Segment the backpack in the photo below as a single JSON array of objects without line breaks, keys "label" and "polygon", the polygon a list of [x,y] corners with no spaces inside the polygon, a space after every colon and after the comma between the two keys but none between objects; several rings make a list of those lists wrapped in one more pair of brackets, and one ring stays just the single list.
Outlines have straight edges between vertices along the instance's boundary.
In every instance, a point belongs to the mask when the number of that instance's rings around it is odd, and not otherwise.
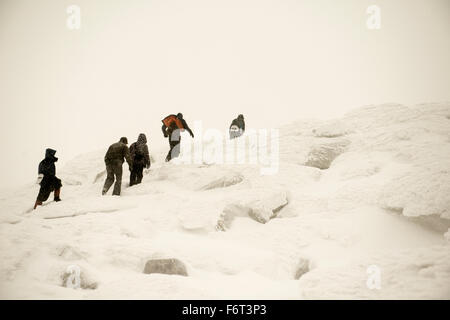
[{"label": "backpack", "polygon": [[172,124],[173,126],[174,122],[178,129],[184,129],[184,127],[182,121],[175,116],[176,115],[171,114],[162,120],[162,121],[166,127],[170,128]]},{"label": "backpack", "polygon": [[140,162],[140,161],[144,160],[144,155],[141,151],[137,144],[138,143],[133,143],[131,147],[130,146],[131,152],[134,156],[134,161]]}]

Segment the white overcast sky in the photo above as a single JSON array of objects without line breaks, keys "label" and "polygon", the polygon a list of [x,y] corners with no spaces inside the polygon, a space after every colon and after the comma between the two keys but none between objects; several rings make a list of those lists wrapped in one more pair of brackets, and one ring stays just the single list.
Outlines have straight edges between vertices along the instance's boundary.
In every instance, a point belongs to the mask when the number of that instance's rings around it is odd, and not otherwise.
[{"label": "white overcast sky", "polygon": [[[98,0],[0,0],[0,94],[2,145],[1,187],[28,183],[36,179],[38,162],[43,158],[45,147],[57,148],[60,159],[59,167],[78,154],[105,147],[126,135],[132,143],[140,132],[147,133],[150,147],[167,143],[160,132],[161,118],[170,113],[183,112],[189,124],[202,119],[204,127],[225,128],[238,113],[245,114],[248,128],[270,128],[304,117],[333,118],[362,105],[395,102],[409,104],[428,102],[450,101],[450,0],[150,0],[146,1]],[[81,8],[81,30],[69,30],[66,26],[66,8],[73,3]],[[381,8],[381,30],[368,30],[366,8],[373,3]]]}]

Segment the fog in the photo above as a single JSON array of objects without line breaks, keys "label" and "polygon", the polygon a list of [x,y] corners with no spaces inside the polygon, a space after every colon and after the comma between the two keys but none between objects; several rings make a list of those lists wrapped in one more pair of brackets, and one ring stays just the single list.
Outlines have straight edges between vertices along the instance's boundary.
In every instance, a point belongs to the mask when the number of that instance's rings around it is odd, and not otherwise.
[{"label": "fog", "polygon": [[[161,119],[171,113],[182,112],[189,124],[202,119],[204,128],[225,129],[239,113],[245,114],[247,128],[272,128],[300,118],[333,118],[362,105],[396,102],[406,104],[450,100],[450,0],[341,0],[193,0],[113,1],[85,0],[64,1],[0,0],[0,84],[1,128],[3,143],[0,187],[17,186],[34,181],[37,175],[37,166],[47,147],[55,148],[60,159],[57,168],[78,154],[104,148],[126,135],[131,143],[142,132],[146,133],[150,148],[167,144],[161,132]],[[367,7],[374,4],[381,8],[381,28],[373,31],[366,27]],[[73,3],[81,8],[81,29],[71,31],[67,26],[67,7]]]}]

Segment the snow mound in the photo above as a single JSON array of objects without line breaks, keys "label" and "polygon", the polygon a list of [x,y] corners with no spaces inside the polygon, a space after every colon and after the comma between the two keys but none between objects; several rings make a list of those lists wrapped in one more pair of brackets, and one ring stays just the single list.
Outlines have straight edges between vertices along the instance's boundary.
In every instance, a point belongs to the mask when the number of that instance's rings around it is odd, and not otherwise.
[{"label": "snow mound", "polygon": [[106,151],[102,149],[97,151],[81,155],[68,162],[61,170],[59,173],[59,175],[62,181],[63,185],[80,185],[88,183],[93,183],[99,181],[106,173],[105,169],[104,158]]},{"label": "snow mound", "polygon": [[260,223],[267,223],[270,219],[275,218],[281,209],[288,204],[288,197],[286,192],[274,192],[270,190],[266,190],[253,190],[241,199],[230,203],[226,205],[220,218],[217,224],[217,229],[223,231],[230,228],[232,222],[235,217],[245,217],[247,216]]},{"label": "snow mound", "polygon": [[[389,177],[382,186],[378,203],[384,208],[399,212],[408,217],[436,216],[442,219],[450,219],[450,162],[445,159],[450,159],[450,145],[449,141],[450,127],[445,116],[450,110],[449,104],[432,104],[410,107],[395,105],[389,105],[378,108],[372,107],[356,111],[349,115],[349,121],[353,122],[356,130],[364,133],[359,136],[358,140],[353,142],[352,146],[360,152],[372,153],[376,151],[389,153],[390,158],[388,162],[397,164],[396,170],[391,172]],[[381,171],[386,170],[387,165],[379,167]]]},{"label": "snow mound", "polygon": [[330,122],[318,127],[313,129],[312,132],[315,137],[324,138],[332,138],[341,137],[351,132],[351,131],[343,121],[330,121]]},{"label": "snow mound", "polygon": [[336,139],[334,140],[316,144],[312,146],[312,148],[308,156],[308,158],[305,164],[307,166],[315,167],[321,169],[328,169],[333,161],[341,154],[346,151],[347,146],[350,144],[350,140],[340,139]]},{"label": "snow mound", "polygon": [[60,206],[56,203],[50,203],[34,213],[34,217],[40,217],[46,219],[53,219],[64,218],[96,213],[102,213],[106,214],[129,209],[136,207],[136,204],[121,201],[116,197],[111,197],[108,199],[103,199],[99,197],[91,197],[93,198],[76,199],[72,199],[65,202],[64,207]]},{"label": "snow mound", "polygon": [[[306,299],[450,299],[450,270],[449,266],[450,252],[448,246],[437,246],[430,248],[423,248],[412,250],[405,250],[392,255],[376,256],[349,267],[323,268],[317,268],[304,275],[299,281],[302,297]],[[380,288],[373,287],[369,285],[370,266],[374,266],[380,272],[375,276],[379,276]],[[405,291],[406,286],[410,289]]]},{"label": "snow mound", "polygon": [[219,188],[223,188],[238,184],[244,180],[244,176],[242,174],[238,173],[234,173],[232,174],[223,176],[207,184],[200,188],[200,190],[209,190]]},{"label": "snow mound", "polygon": [[222,205],[220,199],[215,198],[204,201],[200,201],[188,200],[186,203],[188,209],[182,210],[177,214],[178,220],[183,229],[190,231],[203,232],[210,232],[215,230],[217,222],[221,214],[221,210],[220,208]]},{"label": "snow mound", "polygon": [[435,167],[425,171],[411,172],[410,174],[402,176],[388,184],[384,190],[380,200],[383,207],[396,211],[400,211],[404,216],[413,217],[435,215],[445,219],[450,219],[450,183],[450,171],[443,170]]},{"label": "snow mound", "polygon": [[[193,191],[201,191],[217,189],[229,187],[236,185],[244,181],[244,174],[226,166],[217,165],[185,165],[168,163],[161,167],[156,174],[154,178],[157,181],[164,181],[176,184]],[[182,166],[184,170],[177,170]]]},{"label": "snow mound", "polygon": [[[449,299],[450,269],[450,197],[450,102],[412,106],[393,104],[362,107],[334,121],[301,120],[279,128],[279,171],[273,175],[261,175],[257,164],[222,164],[216,160],[213,139],[202,141],[208,160],[203,163],[163,162],[168,149],[157,150],[150,170],[145,170],[142,184],[128,187],[128,171],[124,170],[121,197],[100,196],[105,176],[102,150],[79,156],[62,168],[57,165],[57,175],[63,179],[62,202],[48,201],[36,210],[31,210],[40,186],[30,184],[20,189],[1,192],[0,204],[0,299],[21,299],[270,299]],[[173,258],[181,261],[190,277],[177,277],[156,273],[142,274],[148,261]],[[373,269],[381,272],[380,289],[369,288],[368,283]],[[237,140],[255,151],[258,146],[250,135]],[[72,277],[78,269],[80,289],[72,289],[78,282]],[[189,136],[182,143],[190,143]]]}]

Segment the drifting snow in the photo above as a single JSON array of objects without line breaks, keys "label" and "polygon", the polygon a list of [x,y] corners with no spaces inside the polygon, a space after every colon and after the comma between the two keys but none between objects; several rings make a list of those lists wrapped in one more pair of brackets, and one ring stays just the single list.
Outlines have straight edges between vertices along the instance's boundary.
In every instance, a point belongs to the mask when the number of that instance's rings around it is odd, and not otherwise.
[{"label": "drifting snow", "polygon": [[[163,163],[167,149],[151,153],[156,160],[145,174],[142,184],[127,188],[127,170],[124,175],[122,197],[100,196],[105,176],[103,160],[105,150],[79,156],[57,172],[63,181],[62,203],[49,202],[35,211],[30,210],[39,191],[36,184],[2,194],[0,201],[0,298],[125,299],[299,299],[345,298],[354,299],[429,298],[450,299],[450,212],[450,104],[428,104],[409,107],[391,104],[358,109],[335,121],[299,121],[280,129],[280,166],[277,174],[262,176],[256,164],[215,164],[210,139],[204,141],[207,159],[199,164]],[[186,276],[144,272],[149,261],[178,261]],[[375,265],[380,271],[380,289],[371,289],[367,286],[369,266]],[[80,289],[72,289],[69,281],[73,268],[80,269]],[[250,142],[252,150],[258,147]]]}]

